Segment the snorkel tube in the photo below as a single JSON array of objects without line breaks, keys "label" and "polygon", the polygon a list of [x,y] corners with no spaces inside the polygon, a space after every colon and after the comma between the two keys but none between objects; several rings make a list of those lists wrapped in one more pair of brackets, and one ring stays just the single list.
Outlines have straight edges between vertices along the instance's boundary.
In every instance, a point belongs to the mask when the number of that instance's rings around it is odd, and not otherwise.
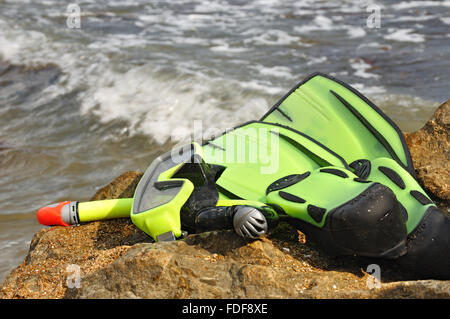
[{"label": "snorkel tube", "polygon": [[133,199],[131,198],[123,198],[121,199],[111,199],[86,202],[66,201],[46,206],[38,210],[37,217],[39,223],[46,226],[68,226],[86,222],[101,220],[120,218],[125,218],[129,217]]}]

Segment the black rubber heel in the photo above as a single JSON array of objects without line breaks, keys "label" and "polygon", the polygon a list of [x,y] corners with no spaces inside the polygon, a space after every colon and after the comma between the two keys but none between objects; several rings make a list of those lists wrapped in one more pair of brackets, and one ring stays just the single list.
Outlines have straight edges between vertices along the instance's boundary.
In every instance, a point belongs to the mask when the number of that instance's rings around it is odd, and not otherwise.
[{"label": "black rubber heel", "polygon": [[327,253],[334,256],[343,255],[350,255],[387,258],[392,259],[404,255],[406,251],[406,242],[407,234],[404,215],[404,208],[397,200],[393,192],[385,186],[380,184],[374,184],[353,199],[334,209],[328,213],[323,227],[319,228],[298,219],[290,221],[314,241],[318,243]]},{"label": "black rubber heel", "polygon": [[398,259],[399,263],[406,268],[414,272],[423,279],[450,279],[450,218],[436,207],[430,207],[427,211],[419,224],[410,234],[407,239],[407,254]]}]

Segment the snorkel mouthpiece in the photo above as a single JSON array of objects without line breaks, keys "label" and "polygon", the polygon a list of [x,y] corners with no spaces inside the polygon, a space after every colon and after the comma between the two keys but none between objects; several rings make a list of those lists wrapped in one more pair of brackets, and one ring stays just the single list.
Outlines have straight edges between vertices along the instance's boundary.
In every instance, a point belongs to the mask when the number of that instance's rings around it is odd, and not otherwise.
[{"label": "snorkel mouthpiece", "polygon": [[233,223],[234,229],[238,235],[242,237],[247,238],[255,239],[260,237],[267,233],[268,228],[267,221],[264,215],[257,209],[253,207],[249,206],[236,206],[236,210],[233,219]]},{"label": "snorkel mouthpiece", "polygon": [[59,203],[46,206],[39,209],[37,213],[37,218],[39,223],[46,226],[57,226],[55,225],[64,226],[68,226],[79,223],[78,214],[77,202],[65,201]]}]

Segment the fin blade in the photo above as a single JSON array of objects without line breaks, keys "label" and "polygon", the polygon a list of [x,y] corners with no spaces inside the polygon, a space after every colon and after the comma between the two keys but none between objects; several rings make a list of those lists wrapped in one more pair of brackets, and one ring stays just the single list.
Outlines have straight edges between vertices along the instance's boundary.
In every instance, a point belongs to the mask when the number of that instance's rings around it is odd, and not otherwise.
[{"label": "fin blade", "polygon": [[393,121],[376,106],[354,88],[330,76],[319,73],[314,73],[298,84],[263,116],[261,120],[268,123],[275,123],[287,126],[306,134],[328,147],[344,158],[349,163],[361,159],[371,160],[381,157],[392,158],[409,172],[415,178],[415,174],[410,154],[402,132]]}]

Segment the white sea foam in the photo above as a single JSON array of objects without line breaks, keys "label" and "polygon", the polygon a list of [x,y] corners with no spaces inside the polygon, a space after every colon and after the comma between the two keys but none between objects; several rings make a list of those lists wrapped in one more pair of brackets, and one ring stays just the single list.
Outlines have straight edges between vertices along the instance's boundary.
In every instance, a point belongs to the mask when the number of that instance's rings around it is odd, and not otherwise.
[{"label": "white sea foam", "polygon": [[230,44],[223,40],[219,39],[218,40],[214,40],[212,41],[213,45],[210,49],[211,51],[227,53],[239,53],[248,51],[250,49],[243,47],[230,47]]},{"label": "white sea foam", "polygon": [[268,67],[261,65],[253,65],[255,66],[250,66],[250,68],[257,70],[259,74],[260,74],[266,77],[272,76],[282,78],[295,78],[291,72],[291,68],[284,66],[278,66]]},{"label": "white sea foam", "polygon": [[194,12],[199,13],[206,13],[225,12],[229,12],[232,7],[231,7],[227,4],[221,2],[209,1],[201,1],[200,3],[195,5],[194,10]]},{"label": "white sea foam", "polygon": [[396,29],[394,30],[387,30],[391,33],[383,37],[385,38],[385,39],[394,41],[407,42],[412,42],[417,43],[426,41],[425,40],[425,36],[421,34],[415,33],[413,33],[414,29]]},{"label": "white sea foam", "polygon": [[[34,52],[47,43],[46,36],[42,33],[34,31],[23,32],[22,30],[13,30],[9,32],[4,32],[0,33],[0,56],[5,60],[6,60],[18,63],[22,60],[23,52]],[[6,23],[0,21],[0,28],[6,28]]]},{"label": "white sea foam", "polygon": [[307,33],[313,31],[326,31],[333,30],[335,27],[332,19],[322,15],[319,15],[314,18],[312,22],[301,26],[295,26],[293,30],[299,33]]},{"label": "white sea foam", "polygon": [[255,81],[245,82],[240,83],[240,86],[246,89],[248,89],[256,91],[263,92],[270,95],[278,95],[284,93],[285,93],[286,89],[282,87],[278,87],[266,81],[256,80]]},{"label": "white sea foam", "polygon": [[353,73],[356,74],[354,75],[364,78],[378,78],[381,77],[377,74],[375,74],[367,72],[367,71],[371,69],[373,67],[371,65],[363,61],[362,59],[357,58],[355,59],[351,59],[349,60],[350,64],[351,67],[357,71]]},{"label": "white sea foam", "polygon": [[412,9],[410,8],[425,7],[441,7],[439,6],[446,7],[450,7],[450,1],[446,0],[442,1],[405,1],[395,4],[394,4],[390,7],[397,10]]},{"label": "white sea foam", "polygon": [[401,22],[418,21],[426,21],[438,18],[434,15],[421,15],[419,16],[407,16],[395,17],[394,23],[395,22]]},{"label": "white sea foam", "polygon": [[[192,71],[192,62],[187,63],[191,70],[182,69],[184,74],[191,74],[189,78],[159,79],[154,71],[155,67],[151,65],[133,68],[126,72],[114,71],[107,54],[128,47],[145,45],[147,41],[134,35],[117,35],[104,38],[87,46],[81,50],[70,50],[70,45],[48,43],[44,35],[35,31],[25,32],[16,32],[2,33],[0,37],[0,52],[3,58],[15,63],[35,64],[52,62],[58,64],[64,72],[57,84],[46,88],[46,92],[52,96],[63,94],[82,85],[86,88],[78,96],[82,103],[81,114],[95,114],[101,123],[107,123],[114,120],[125,120],[129,122],[130,132],[147,134],[162,145],[177,135],[172,136],[174,128],[189,133],[194,119],[201,119],[208,126],[218,126],[223,130],[244,121],[254,118],[254,112],[261,116],[268,106],[266,100],[258,96],[256,90],[275,91],[270,87],[264,87],[258,83],[246,83],[242,86],[238,86],[238,81],[231,81],[206,78]],[[223,94],[235,95],[228,103],[235,103],[231,107],[220,100]],[[245,105],[245,111],[234,112],[234,110]],[[239,91],[243,92],[244,97],[237,95]],[[223,47],[231,51],[224,43]],[[244,93],[250,90],[255,93]],[[223,88],[217,92],[218,87]]]},{"label": "white sea foam", "polygon": [[320,64],[325,62],[329,59],[325,56],[321,56],[323,57],[308,57],[308,60],[306,64],[309,65]]},{"label": "white sea foam", "polygon": [[350,38],[358,38],[363,37],[366,35],[366,31],[361,27],[349,27],[347,30],[347,32]]},{"label": "white sea foam", "polygon": [[87,47],[93,50],[101,50],[105,52],[108,51],[119,51],[123,48],[140,47],[144,47],[150,43],[148,39],[143,38],[138,35],[128,34],[115,34],[114,36],[110,35],[103,38],[97,41],[90,43]]},{"label": "white sea foam", "polygon": [[366,36],[367,34],[366,30],[363,27],[344,24],[341,22],[346,20],[341,16],[333,16],[333,19],[322,15],[319,15],[314,18],[312,22],[299,26],[294,26],[294,31],[301,34],[308,34],[311,32],[319,32],[340,31],[338,30],[346,31],[349,38],[360,38]]},{"label": "white sea foam", "polygon": [[[256,114],[261,115],[268,106],[267,101],[256,93],[246,94],[242,89],[249,89],[262,90],[261,86],[257,84],[247,83],[240,88],[231,81],[227,82],[222,80],[208,78],[204,76],[196,75],[197,79],[187,78],[177,78],[166,81],[156,78],[151,66],[136,67],[121,75],[110,70],[98,80],[95,88],[90,96],[83,98],[82,114],[92,113],[98,116],[101,123],[119,119],[126,120],[130,123],[130,132],[139,132],[154,137],[156,141],[162,144],[174,139],[181,139],[187,133],[192,132],[193,120],[201,120],[205,129],[209,127],[216,127],[224,129],[254,118]],[[235,95],[225,106],[221,100],[223,94]],[[219,91],[215,92],[216,87]]]},{"label": "white sea foam", "polygon": [[360,83],[352,83],[351,86],[363,94],[367,96],[372,96],[381,94],[386,93],[386,89],[384,87],[380,86],[365,86],[364,84]]},{"label": "white sea foam", "polygon": [[31,2],[31,0],[5,0],[6,3],[17,3],[26,4]]},{"label": "white sea foam", "polygon": [[389,50],[393,47],[391,45],[385,44],[381,44],[377,42],[370,42],[368,43],[360,43],[362,44],[358,45],[357,50],[363,49],[365,48],[376,49],[380,49]]},{"label": "white sea foam", "polygon": [[[244,43],[248,44],[265,45],[280,46],[284,45],[288,45],[292,43],[296,43],[301,45],[301,38],[297,36],[293,36],[289,34],[285,31],[273,29],[274,30],[265,30],[267,31],[258,30],[256,35],[248,39],[244,40]],[[253,29],[251,33],[255,33],[256,29]]]},{"label": "white sea foam", "polygon": [[450,17],[441,17],[440,20],[445,24],[450,25]]}]

